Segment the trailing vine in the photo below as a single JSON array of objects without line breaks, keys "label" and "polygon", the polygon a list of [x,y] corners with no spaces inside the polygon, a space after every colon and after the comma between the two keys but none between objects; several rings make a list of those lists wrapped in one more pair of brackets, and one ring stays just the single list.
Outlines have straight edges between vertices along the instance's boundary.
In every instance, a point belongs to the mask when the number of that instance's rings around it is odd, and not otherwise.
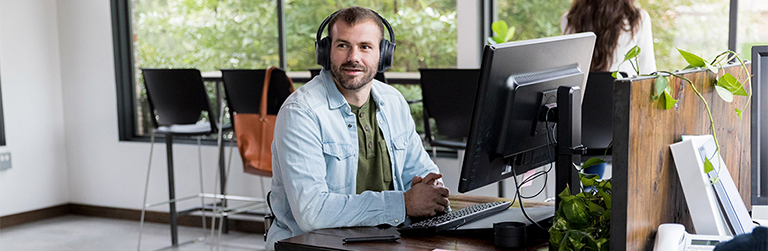
[{"label": "trailing vine", "polygon": [[[743,113],[747,108],[752,95],[751,78],[744,62],[735,52],[728,50],[719,54],[710,62],[705,61],[704,59],[692,53],[679,49],[677,50],[683,57],[689,65],[684,69],[699,68],[704,68],[718,76],[713,84],[718,96],[723,100],[729,103],[733,101],[734,96],[746,96],[747,100],[743,109],[735,108],[736,115],[741,119]],[[674,99],[672,93],[673,91],[669,84],[668,76],[672,76],[678,78],[686,82],[701,100],[706,108],[714,141],[716,146],[716,153],[720,153],[720,146],[716,132],[715,123],[709,104],[701,93],[697,90],[692,81],[678,74],[667,71],[657,71],[650,74],[639,74],[640,70],[637,61],[640,50],[639,46],[635,46],[626,53],[624,59],[619,66],[628,61],[639,76],[649,76],[656,77],[654,92],[651,97],[655,100],[660,98],[664,99],[665,109],[670,109],[679,101]],[[730,62],[734,59],[738,60],[742,68],[747,75],[747,86],[748,92],[744,90],[744,86],[739,79],[728,73],[722,72],[722,76],[720,73],[724,63]],[[705,174],[715,169],[709,160],[710,158],[705,158],[704,168]],[[617,79],[624,78],[617,71],[612,74]],[[712,178],[710,182],[717,183],[717,178]]]}]

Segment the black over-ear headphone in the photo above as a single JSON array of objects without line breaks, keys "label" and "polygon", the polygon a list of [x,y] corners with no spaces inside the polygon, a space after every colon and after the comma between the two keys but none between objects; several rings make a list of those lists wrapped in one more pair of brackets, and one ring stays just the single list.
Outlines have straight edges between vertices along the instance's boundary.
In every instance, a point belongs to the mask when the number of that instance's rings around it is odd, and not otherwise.
[{"label": "black over-ear headphone", "polygon": [[[330,54],[332,41],[328,36],[321,38],[323,30],[333,17],[340,11],[336,11],[324,20],[321,24],[318,30],[315,43],[317,64],[328,70],[330,69]],[[385,69],[391,68],[396,44],[395,41],[395,36],[392,28],[388,21],[378,14],[379,13],[374,12],[382,21],[389,32],[390,40],[382,38],[380,42],[380,58],[378,66],[378,72],[384,72]]]}]

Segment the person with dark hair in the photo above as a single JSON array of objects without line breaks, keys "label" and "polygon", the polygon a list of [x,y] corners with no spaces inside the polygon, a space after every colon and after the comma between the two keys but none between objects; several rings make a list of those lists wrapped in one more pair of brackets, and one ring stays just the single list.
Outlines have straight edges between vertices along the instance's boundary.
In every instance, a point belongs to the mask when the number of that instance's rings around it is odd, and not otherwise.
[{"label": "person with dark hair", "polygon": [[[437,167],[425,151],[404,97],[394,88],[374,79],[376,72],[382,72],[391,65],[395,45],[393,32],[386,21],[374,11],[358,7],[351,7],[336,12],[323,22],[318,31],[316,45],[317,61],[323,68],[320,74],[298,89],[288,97],[278,113],[272,146],[273,174],[271,192],[268,198],[275,218],[267,234],[266,249],[274,249],[275,242],[321,228],[361,226],[398,226],[413,217],[431,216],[444,211],[449,206],[448,189],[444,187]],[[328,24],[328,36],[320,40],[323,27]],[[390,34],[390,40],[384,39],[384,23]]]},{"label": "person with dark hair", "polygon": [[563,34],[568,34],[592,31],[597,35],[590,71],[619,71],[631,74],[637,74],[629,62],[619,65],[623,60],[626,53],[637,44],[641,50],[638,59],[638,69],[640,74],[646,74],[656,71],[656,66],[650,16],[646,11],[636,6],[635,0],[574,0],[569,11],[564,14],[561,19],[561,27]]}]

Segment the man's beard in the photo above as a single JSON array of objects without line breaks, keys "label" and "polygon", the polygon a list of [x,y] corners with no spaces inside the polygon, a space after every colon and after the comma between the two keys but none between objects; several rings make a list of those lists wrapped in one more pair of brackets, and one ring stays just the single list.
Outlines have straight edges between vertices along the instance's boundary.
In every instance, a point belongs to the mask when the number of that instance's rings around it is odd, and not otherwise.
[{"label": "man's beard", "polygon": [[[331,65],[331,72],[334,79],[344,89],[353,91],[357,90],[361,88],[366,84],[372,81],[376,73],[376,68],[367,68],[361,65],[352,62],[348,62],[339,66]],[[363,74],[360,76],[350,76],[343,73],[343,69],[351,69],[362,70]]]}]

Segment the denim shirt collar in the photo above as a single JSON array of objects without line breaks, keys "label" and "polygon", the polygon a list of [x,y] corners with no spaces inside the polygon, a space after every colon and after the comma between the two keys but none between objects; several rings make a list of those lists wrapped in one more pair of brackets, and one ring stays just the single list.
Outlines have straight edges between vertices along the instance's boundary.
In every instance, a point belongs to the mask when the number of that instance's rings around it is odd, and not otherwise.
[{"label": "denim shirt collar", "polygon": [[[345,106],[349,106],[347,101],[338,89],[332,77],[331,72],[323,68],[321,71],[320,76],[322,76],[323,83],[326,88],[329,108],[333,110],[341,108]],[[371,92],[371,96],[376,103],[377,108],[381,108],[384,103],[380,97],[379,91],[377,90],[376,86],[379,81],[374,78],[372,85]]]}]

